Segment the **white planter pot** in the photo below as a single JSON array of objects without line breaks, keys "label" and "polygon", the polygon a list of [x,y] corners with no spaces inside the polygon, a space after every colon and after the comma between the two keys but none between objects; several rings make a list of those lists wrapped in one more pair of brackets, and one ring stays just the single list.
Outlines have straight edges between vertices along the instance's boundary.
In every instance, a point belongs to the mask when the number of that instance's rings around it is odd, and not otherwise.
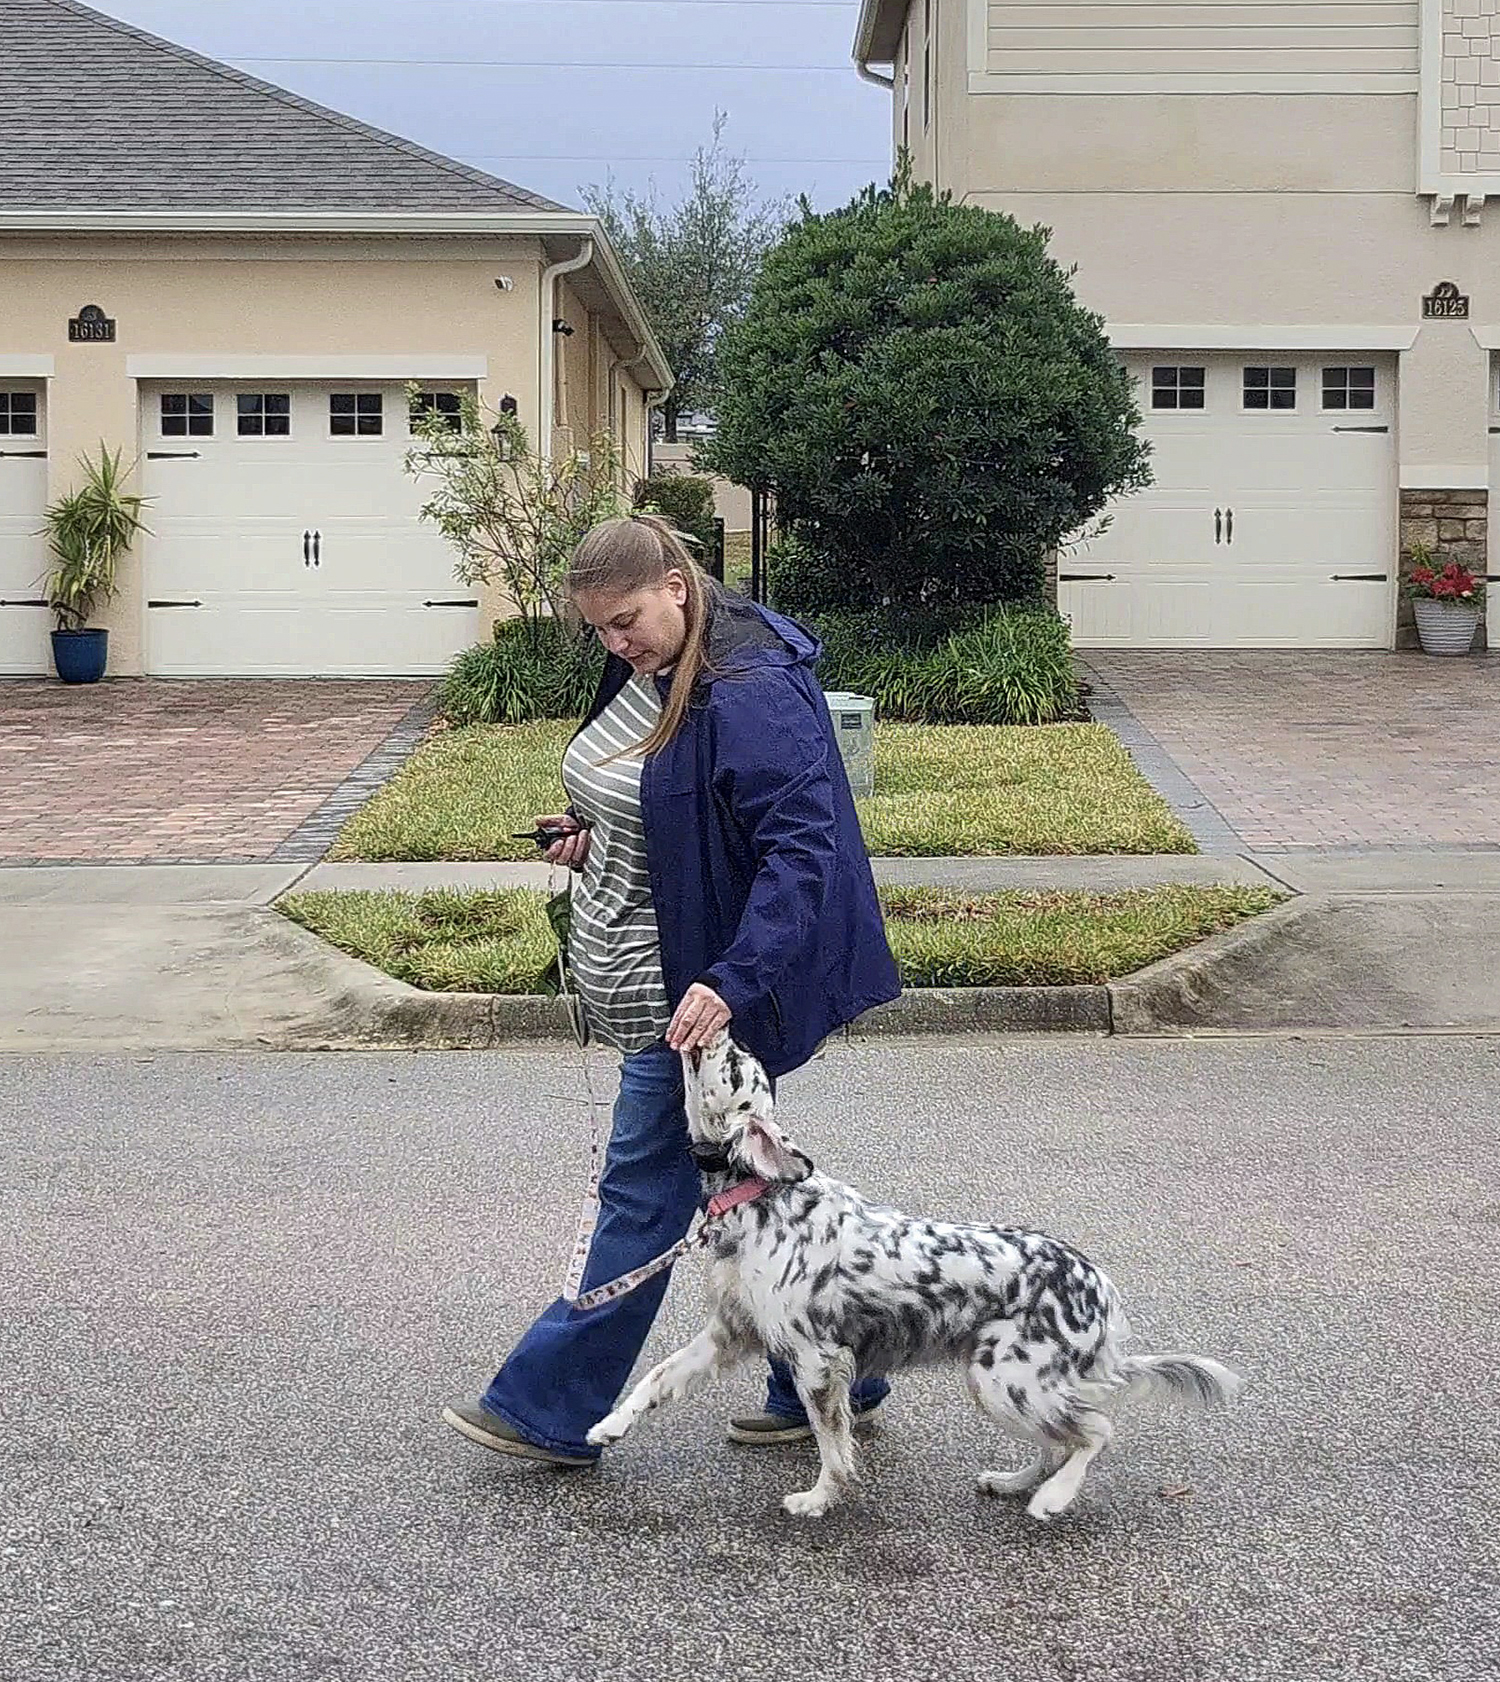
[{"label": "white planter pot", "polygon": [[1424,652],[1431,655],[1465,656],[1472,646],[1479,618],[1477,607],[1464,603],[1431,599],[1416,599],[1413,604],[1421,646]]}]

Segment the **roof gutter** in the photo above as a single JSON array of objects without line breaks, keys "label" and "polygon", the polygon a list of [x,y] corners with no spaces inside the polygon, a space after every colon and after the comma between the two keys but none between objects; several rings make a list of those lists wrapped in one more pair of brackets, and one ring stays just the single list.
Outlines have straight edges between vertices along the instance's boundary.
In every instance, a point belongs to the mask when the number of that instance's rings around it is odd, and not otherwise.
[{"label": "roof gutter", "polygon": [[581,212],[520,209],[513,211],[396,211],[392,212],[243,209],[116,210],[60,208],[0,209],[0,238],[7,234],[163,234],[167,235],[312,234],[340,235],[573,237],[594,242],[593,263],[628,330],[649,360],[653,378],[662,389],[670,389],[675,379],[598,219]]},{"label": "roof gutter", "polygon": [[888,89],[894,86],[894,77],[887,78],[869,69],[871,63],[894,63],[895,45],[888,50],[876,40],[882,28],[898,10],[905,14],[905,0],[863,0],[856,28],[853,56],[857,69],[863,78]]}]

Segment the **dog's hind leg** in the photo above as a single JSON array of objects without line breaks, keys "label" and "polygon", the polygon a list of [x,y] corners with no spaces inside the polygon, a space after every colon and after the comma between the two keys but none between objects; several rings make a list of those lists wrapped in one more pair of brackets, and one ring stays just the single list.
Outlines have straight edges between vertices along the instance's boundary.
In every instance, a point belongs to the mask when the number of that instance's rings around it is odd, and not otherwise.
[{"label": "dog's hind leg", "polygon": [[984,1470],[977,1479],[979,1491],[990,1496],[1029,1495],[1060,1469],[1067,1451],[1057,1445],[1043,1418],[1034,1351],[1011,1323],[996,1323],[981,1335],[967,1374],[967,1386],[977,1406],[1011,1436],[1027,1445],[1032,1455],[1019,1469],[1011,1471]]},{"label": "dog's hind leg", "polygon": [[1095,1408],[1081,1407],[1068,1414],[1065,1428],[1069,1440],[1077,1444],[1058,1470],[1036,1491],[1026,1509],[1033,1518],[1047,1520],[1063,1512],[1075,1499],[1090,1463],[1111,1441],[1114,1429],[1108,1417]]},{"label": "dog's hind leg", "polygon": [[981,1492],[994,1496],[1029,1495],[1058,1468],[1060,1462],[1052,1451],[1043,1451],[1016,1470],[1009,1472],[987,1470],[980,1473],[977,1482]]},{"label": "dog's hind leg", "polygon": [[596,1446],[604,1446],[622,1439],[644,1415],[668,1400],[681,1400],[720,1373],[733,1367],[756,1347],[753,1339],[749,1339],[716,1315],[691,1342],[655,1366],[615,1409],[588,1432],[586,1441]]},{"label": "dog's hind leg", "polygon": [[784,1511],[799,1517],[820,1517],[858,1480],[853,1437],[850,1391],[855,1375],[855,1360],[849,1349],[840,1349],[824,1357],[809,1352],[799,1355],[794,1371],[796,1387],[814,1433],[821,1460],[819,1476],[811,1490],[789,1493],[783,1500]]}]

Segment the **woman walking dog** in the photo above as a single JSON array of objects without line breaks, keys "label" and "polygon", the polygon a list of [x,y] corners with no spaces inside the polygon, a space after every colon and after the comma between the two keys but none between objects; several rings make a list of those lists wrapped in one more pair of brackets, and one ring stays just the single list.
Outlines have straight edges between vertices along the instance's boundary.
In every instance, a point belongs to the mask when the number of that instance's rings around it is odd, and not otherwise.
[{"label": "woman walking dog", "polygon": [[[690,1154],[680,1052],[704,1046],[725,1026],[776,1078],[804,1064],[829,1034],[900,991],[849,786],[813,665],[820,648],[799,626],[719,587],[701,571],[669,524],[648,515],[603,523],[581,543],[568,574],[568,597],[609,651],[596,702],[565,754],[561,773],[573,810],[538,822],[566,834],[545,856],[582,873],[573,897],[568,960],[589,1034],[622,1053],[620,1085],[599,1193],[600,1209],[580,1285],[583,1293],[647,1262],[684,1237],[700,1202],[700,1170]],[[451,1401],[442,1417],[467,1437],[495,1450],[572,1467],[598,1458],[586,1435],[617,1403],[667,1287],[665,1274],[587,1313],[559,1298],[532,1324],[480,1399]],[[789,1373],[773,1362],[764,1412],[730,1421],[729,1436],[740,1443],[779,1443],[812,1435]],[[869,1417],[887,1394],[884,1379],[857,1382],[852,1397],[856,1417]]]}]

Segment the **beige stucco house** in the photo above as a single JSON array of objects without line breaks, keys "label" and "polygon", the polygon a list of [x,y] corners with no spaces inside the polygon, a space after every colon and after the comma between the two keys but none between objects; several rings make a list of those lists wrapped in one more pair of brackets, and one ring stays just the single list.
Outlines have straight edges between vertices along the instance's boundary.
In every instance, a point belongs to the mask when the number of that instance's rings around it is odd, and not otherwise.
[{"label": "beige stucco house", "polygon": [[1117,506],[1108,531],[1062,556],[1059,595],[1081,645],[1389,646],[1399,638],[1398,559],[1415,540],[1441,544],[1484,564],[1492,540],[1487,510],[1500,465],[1500,0],[1345,0],[1279,4],[965,0],[864,0],[854,54],[864,74],[892,85],[894,146],[909,146],[917,175],[971,201],[1053,229],[1053,247],[1135,376],[1155,455],[1156,487]]},{"label": "beige stucco house", "polygon": [[410,381],[433,406],[466,388],[494,408],[510,397],[533,438],[557,447],[611,429],[631,474],[645,471],[650,406],[672,377],[596,221],[153,37],[68,0],[5,0],[0,9],[0,103],[7,114],[0,183],[0,674],[47,672],[49,619],[37,589],[47,558],[36,533],[45,504],[73,483],[78,455],[103,441],[138,459],[151,532],[124,568],[121,592],[106,613],[113,675],[372,675],[433,673],[479,636],[503,604],[454,582],[451,551],[415,518],[422,491],[404,474]]}]

